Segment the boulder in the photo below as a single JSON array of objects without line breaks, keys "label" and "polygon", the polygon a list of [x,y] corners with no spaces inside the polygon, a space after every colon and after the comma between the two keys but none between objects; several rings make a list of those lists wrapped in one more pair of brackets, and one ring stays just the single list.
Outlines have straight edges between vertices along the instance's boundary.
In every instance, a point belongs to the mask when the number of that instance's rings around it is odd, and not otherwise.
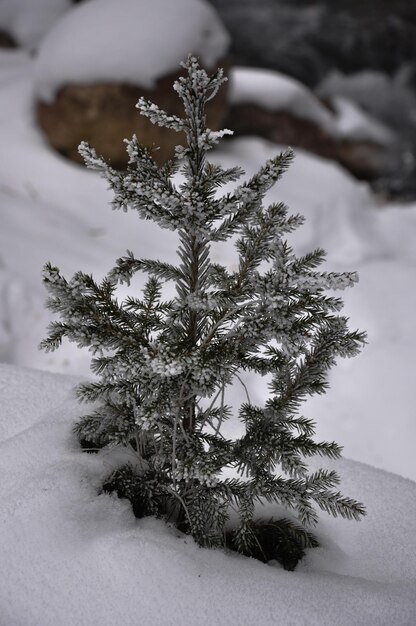
[{"label": "boulder", "polygon": [[362,179],[371,180],[384,176],[394,170],[397,155],[396,136],[385,126],[374,119],[352,102],[344,98],[336,97],[323,99],[294,78],[270,70],[236,67],[231,70],[230,102],[232,106],[226,124],[238,135],[259,135],[276,143],[302,148],[326,158],[336,160],[357,177]]},{"label": "boulder", "polygon": [[[128,159],[124,138],[130,138],[135,133],[141,143],[151,147],[159,148],[154,154],[155,160],[160,164],[173,156],[175,145],[184,143],[184,136],[172,130],[158,127],[141,115],[135,106],[140,96],[152,101],[170,113],[183,117],[182,104],[172,86],[173,82],[180,76],[181,72],[175,72],[157,80],[154,88],[150,89],[124,83],[73,84],[60,88],[53,102],[38,101],[35,106],[37,121],[51,146],[64,156],[78,163],[84,162],[78,153],[78,145],[84,140],[91,144],[115,169],[122,169],[126,167]],[[208,103],[207,116],[208,125],[214,130],[220,130],[227,112],[227,84],[221,88],[217,97]],[[223,67],[228,64],[223,60],[218,63]]]},{"label": "boulder", "polygon": [[232,128],[236,135],[256,135],[285,146],[299,147],[324,157],[337,161],[359,179],[374,180],[389,173],[393,167],[392,151],[387,146],[370,139],[359,138],[337,137],[311,119],[307,119],[297,116],[290,111],[271,111],[256,104],[237,104],[232,107],[225,125]]},{"label": "boulder", "polygon": [[[397,136],[399,145],[394,155],[396,162],[393,178],[382,182],[387,192],[394,187],[394,193],[415,197],[416,164],[416,133],[415,129],[416,109],[410,102],[416,94],[416,81],[411,75],[416,60],[416,0],[226,0],[209,0],[216,7],[232,38],[230,60],[234,65],[268,68],[292,76],[314,89],[335,71],[345,76],[369,73],[377,73],[393,83],[386,97],[375,96],[373,80],[362,86],[362,96],[371,101],[370,113],[377,118],[377,109],[381,112],[380,120],[390,126]],[[410,76],[404,92],[397,80],[404,74]],[[366,147],[365,154],[374,153],[372,145]],[[394,106],[404,99],[405,108]]]},{"label": "boulder", "polygon": [[[160,163],[172,156],[174,146],[184,140],[173,131],[153,125],[139,113],[135,106],[140,96],[149,99],[172,114],[183,115],[182,105],[171,84],[181,75],[180,64],[190,52],[199,57],[200,64],[211,72],[226,64],[229,37],[216,12],[205,0],[90,0],[77,4],[58,21],[43,40],[36,58],[34,88],[36,118],[49,143],[63,155],[77,162],[81,161],[77,151],[80,141],[87,141],[116,168],[125,168],[128,159],[123,141],[135,133],[142,144],[161,148],[155,154],[155,159]],[[207,111],[208,123],[215,131],[220,128],[226,112],[226,86],[213,101]]]}]

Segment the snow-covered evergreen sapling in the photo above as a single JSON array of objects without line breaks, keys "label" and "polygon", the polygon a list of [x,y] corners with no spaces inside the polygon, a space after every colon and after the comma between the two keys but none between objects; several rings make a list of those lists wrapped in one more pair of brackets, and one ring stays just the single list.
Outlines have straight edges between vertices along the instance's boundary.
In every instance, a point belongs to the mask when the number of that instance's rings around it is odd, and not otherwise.
[{"label": "snow-covered evergreen sapling", "polygon": [[[175,159],[157,167],[150,151],[134,137],[126,143],[130,161],[126,172],[115,171],[84,142],[79,148],[88,166],[101,172],[114,192],[113,208],[136,211],[141,219],[152,220],[160,227],[178,233],[177,264],[138,258],[128,251],[99,285],[90,275],[78,271],[68,282],[56,267],[46,264],[43,278],[49,293],[48,307],[62,318],[50,324],[49,335],[40,346],[46,350],[56,350],[64,337],[93,352],[91,366],[97,380],[80,385],[77,391],[80,401],[99,403],[93,412],[81,418],[75,429],[80,440],[91,447],[126,446],[134,460],[111,474],[105,487],[131,499],[136,515],[159,515],[172,522],[203,546],[229,546],[262,559],[280,558],[289,569],[295,566],[305,547],[317,544],[309,530],[319,520],[314,505],[335,516],[358,520],[365,512],[361,504],[333,490],[340,480],[336,472],[322,469],[310,474],[304,459],[315,454],[337,459],[341,450],[337,443],[314,442],[314,423],[298,414],[300,405],[309,395],[325,393],[328,371],[338,358],[356,355],[365,341],[364,333],[348,331],[347,319],[339,314],[343,301],[326,292],[351,286],[357,281],[356,273],[329,273],[316,270],[325,257],[321,249],[297,258],[284,237],[303,223],[301,215],[289,216],[283,202],[263,207],[264,194],[275,184],[293,159],[290,149],[268,161],[251,179],[222,196],[217,191],[225,184],[239,179],[243,172],[237,167],[228,170],[207,161],[207,153],[229,131],[213,132],[205,126],[205,107],[224,81],[222,69],[210,77],[191,55],[184,65],[186,72],[173,86],[184,105],[184,118],[173,116],[141,98],[138,110],[154,123],[186,134],[186,147],[177,146]],[[261,407],[250,402],[249,390],[241,386],[243,402],[235,410],[226,403],[227,388],[240,382],[242,372],[270,377],[270,394]],[[210,247],[214,242],[227,242],[235,244],[239,266],[232,270],[212,261]],[[118,283],[128,283],[137,271],[149,275],[142,296],[133,295],[122,301],[117,297]],[[284,506],[292,519],[259,521],[254,505],[266,501]],[[221,425],[228,419],[239,420],[243,427],[236,438],[225,438]],[[163,296],[163,283],[173,282],[177,295],[168,302]],[[238,523],[233,529],[227,525],[231,508],[238,513]],[[173,176],[179,169],[184,181],[176,185]],[[266,545],[273,536],[271,552]]]}]

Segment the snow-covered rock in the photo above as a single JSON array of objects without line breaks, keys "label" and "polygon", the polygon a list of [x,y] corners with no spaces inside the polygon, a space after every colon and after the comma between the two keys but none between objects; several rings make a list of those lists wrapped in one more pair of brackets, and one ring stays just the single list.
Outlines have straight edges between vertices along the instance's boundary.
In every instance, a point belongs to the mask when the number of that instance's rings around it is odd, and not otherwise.
[{"label": "snow-covered rock", "polygon": [[35,67],[35,94],[41,101],[51,102],[59,88],[67,84],[124,83],[150,88],[154,87],[158,79],[177,70],[178,65],[191,53],[199,56],[203,65],[211,68],[216,67],[217,61],[225,55],[229,42],[229,36],[213,8],[204,0],[102,0],[92,0],[81,4],[66,14],[49,33],[42,43]]},{"label": "snow-covered rock", "polygon": [[234,67],[231,73],[230,80],[230,101],[231,105],[256,104],[272,112],[284,110],[290,112],[298,117],[312,121],[330,132],[335,132],[335,126],[334,117],[329,109],[303,84],[291,77],[275,71],[264,69],[244,67]]},{"label": "snow-covered rock", "polygon": [[[57,151],[74,161],[83,163],[77,149],[81,141],[87,141],[116,168],[126,167],[128,160],[123,139],[136,134],[142,143],[151,147],[159,147],[154,158],[161,163],[172,157],[175,145],[183,140],[183,136],[165,128],[161,129],[139,114],[135,106],[141,96],[151,100],[172,114],[183,115],[182,106],[171,85],[180,74],[180,64],[190,52],[197,54],[207,69],[213,71],[223,63],[228,43],[228,36],[211,6],[204,0],[112,0],[92,0],[73,10],[59,22],[46,38],[41,47],[35,69],[36,118],[48,141]],[[226,89],[222,87],[220,96],[210,103],[207,109],[208,123],[216,131],[221,127],[226,111]]]},{"label": "snow-covered rock", "polygon": [[406,82],[406,72],[404,71],[392,77],[382,72],[373,70],[365,70],[347,75],[335,70],[326,76],[317,89],[318,93],[325,97],[341,96],[356,103],[377,118],[383,120],[393,128],[406,132],[415,123],[416,115],[416,93]]},{"label": "snow-covered rock", "polygon": [[232,106],[227,124],[241,135],[259,135],[278,143],[301,147],[325,157],[336,160],[358,177],[371,180],[392,171],[396,166],[395,135],[388,128],[368,115],[355,104],[343,98],[334,98],[325,103],[304,85],[292,78],[273,71],[248,68],[233,68],[231,75],[231,91],[230,98]]},{"label": "snow-covered rock", "polygon": [[393,133],[386,127],[345,98],[335,98],[331,103],[331,109],[327,106],[309,89],[302,83],[291,77],[274,71],[255,68],[237,67],[232,70],[230,80],[230,103],[234,105],[251,104],[256,104],[272,112],[285,111],[297,117],[313,122],[323,130],[335,138],[366,140],[390,146],[394,138]]}]

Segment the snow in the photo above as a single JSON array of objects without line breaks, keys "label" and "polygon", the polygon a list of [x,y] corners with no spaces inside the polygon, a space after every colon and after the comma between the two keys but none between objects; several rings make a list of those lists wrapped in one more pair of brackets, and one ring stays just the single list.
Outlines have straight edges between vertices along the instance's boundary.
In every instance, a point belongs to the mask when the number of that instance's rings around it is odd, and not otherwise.
[{"label": "snow", "polygon": [[317,88],[318,93],[324,97],[341,96],[355,102],[371,114],[387,123],[393,128],[400,129],[405,133],[409,133],[409,127],[415,123],[416,99],[414,91],[409,83],[408,69],[404,68],[392,78],[380,71],[370,70],[364,70],[348,75],[336,70],[331,71]]},{"label": "snow", "polygon": [[152,518],[136,521],[127,502],[105,494],[97,495],[98,486],[113,467],[109,452],[91,456],[80,451],[71,432],[73,421],[79,416],[79,407],[72,393],[75,378],[1,364],[0,469],[2,476],[0,505],[2,574],[0,578],[0,623],[10,626],[72,626],[77,623],[85,626],[144,623],[174,626],[183,624],[220,625],[240,624],[265,626],[274,623],[319,625],[410,626],[416,614],[414,587],[416,580],[416,483],[356,462],[344,460],[337,463],[345,492],[366,502],[369,515],[360,523],[323,517],[318,532],[322,547],[311,551],[295,572],[288,573],[276,565],[264,565],[257,561],[216,550],[201,550],[191,540]]},{"label": "snow", "polygon": [[[297,151],[295,161],[269,196],[270,201],[284,200],[294,213],[299,212],[306,216],[306,224],[289,238],[298,253],[304,253],[321,245],[328,253],[327,267],[332,271],[358,270],[360,283],[342,294],[351,327],[367,330],[369,343],[358,358],[341,360],[330,376],[331,390],[323,397],[310,398],[302,412],[317,422],[317,434],[323,439],[334,440],[343,445],[346,456],[416,479],[416,465],[413,448],[416,429],[412,390],[414,375],[413,355],[416,349],[416,334],[414,330],[414,312],[416,308],[416,249],[414,243],[416,235],[416,204],[378,206],[368,187],[346,175],[341,168],[322,159]],[[235,140],[223,147],[218,158],[227,168],[238,159],[248,173],[253,173],[257,166],[275,153],[276,149],[269,143],[250,138]],[[268,388],[265,383],[256,389],[258,401]],[[223,263],[226,259],[226,254],[217,258]]]},{"label": "snow", "polygon": [[32,50],[37,47],[42,38],[48,31],[51,27],[72,5],[71,0],[1,0],[0,5],[0,29],[5,31],[13,36],[17,43],[24,47]]},{"label": "snow", "polygon": [[230,82],[231,86],[230,93],[230,100],[232,104],[243,104],[250,103],[260,104],[271,111],[282,110],[288,110],[301,117],[320,123],[325,126],[331,124],[331,112],[325,108],[307,87],[295,79],[275,71],[257,68],[237,67],[232,69]]},{"label": "snow", "polygon": [[35,71],[35,88],[37,96],[43,101],[52,101],[57,90],[63,85],[73,83],[124,82],[149,88],[153,87],[157,79],[178,70],[179,63],[185,59],[189,52],[199,56],[207,67],[215,69],[218,61],[227,51],[229,38],[214,9],[204,0],[107,0],[91,0],[80,5],[65,15],[46,36],[40,48]]},{"label": "snow", "polygon": [[[82,412],[71,391],[78,380],[89,376],[89,355],[67,344],[59,352],[45,355],[36,349],[51,315],[44,308],[45,294],[40,280],[41,266],[49,259],[68,276],[80,268],[101,278],[128,247],[142,257],[174,259],[175,235],[138,220],[137,215],[112,212],[108,205],[111,198],[105,182],[92,172],[65,161],[48,148],[31,120],[34,61],[20,52],[0,54],[0,139],[4,155],[0,161],[0,348],[0,373],[0,562],[0,624],[6,626],[111,626],[115,623],[176,625],[183,624],[251,624],[399,626],[410,626],[416,622],[416,486],[414,397],[416,221],[416,204],[380,206],[367,184],[357,182],[339,166],[299,150],[293,165],[267,198],[286,201],[292,212],[303,212],[307,223],[290,239],[298,254],[320,245],[328,251],[328,270],[359,270],[360,284],[343,294],[352,328],[368,329],[369,344],[358,358],[341,360],[330,376],[331,389],[325,396],[308,401],[303,414],[317,420],[318,437],[339,442],[350,459],[337,462],[342,492],[365,503],[369,514],[360,524],[322,515],[318,531],[321,547],[311,551],[293,574],[243,557],[199,549],[192,541],[153,519],[135,520],[127,502],[96,492],[117,461],[113,454],[88,455],[80,451],[70,429]],[[226,141],[212,156],[226,167],[241,164],[249,175],[281,148],[253,137]],[[216,261],[235,262],[226,245],[212,250]],[[252,400],[261,402],[266,389],[257,384]],[[242,388],[233,389],[234,401],[241,402]]]},{"label": "snow", "polygon": [[331,103],[335,110],[336,118],[336,129],[338,136],[358,140],[371,140],[383,144],[388,145],[392,143],[394,136],[392,131],[369,115],[350,100],[340,97],[332,97]]},{"label": "snow", "polygon": [[368,140],[388,145],[393,141],[393,135],[389,129],[379,122],[373,119],[355,104],[347,99],[338,97],[330,101],[335,106],[335,114],[323,104],[316,95],[301,83],[295,79],[275,71],[255,68],[237,67],[231,70],[231,79],[230,100],[232,104],[257,104],[272,112],[284,111],[315,123],[331,135],[338,138],[347,138],[359,140]]}]

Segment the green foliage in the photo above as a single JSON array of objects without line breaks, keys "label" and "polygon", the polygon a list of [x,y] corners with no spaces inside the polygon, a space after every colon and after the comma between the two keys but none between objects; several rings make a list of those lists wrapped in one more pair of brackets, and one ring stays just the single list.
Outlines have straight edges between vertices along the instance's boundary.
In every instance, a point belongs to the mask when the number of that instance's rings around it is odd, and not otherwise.
[{"label": "green foliage", "polygon": [[272,520],[266,521],[258,520],[249,522],[248,531],[243,538],[237,531],[229,531],[226,537],[227,547],[266,563],[276,559],[287,571],[293,571],[298,563],[305,555],[305,550],[309,548],[318,547],[319,543],[313,535],[302,527],[286,519]]},{"label": "green foliage", "polygon": [[[184,105],[184,119],[168,115],[150,102],[139,100],[138,107],[151,121],[186,133],[187,147],[177,147],[176,159],[159,168],[148,150],[134,137],[126,143],[130,161],[126,172],[115,171],[86,144],[79,146],[88,166],[101,172],[114,192],[113,208],[137,211],[140,218],[153,220],[162,229],[174,230],[178,235],[177,264],[138,258],[128,250],[99,284],[89,275],[78,271],[68,282],[52,264],[45,265],[44,281],[49,293],[48,307],[61,318],[52,323],[41,347],[46,350],[58,349],[63,337],[92,352],[93,381],[79,385],[77,392],[80,402],[95,403],[94,410],[80,419],[74,429],[85,449],[122,446],[129,450],[132,464],[119,468],[106,482],[105,489],[129,498],[137,515],[159,515],[171,521],[203,546],[219,546],[228,544],[241,552],[262,558],[270,554],[291,567],[315,541],[306,528],[316,525],[318,518],[314,505],[330,514],[358,520],[364,513],[362,505],[333,490],[340,480],[335,472],[322,470],[310,475],[305,460],[313,454],[336,459],[342,450],[335,442],[314,442],[314,423],[298,414],[301,405],[308,396],[325,393],[328,386],[327,375],[337,358],[356,355],[365,340],[364,333],[349,330],[346,318],[339,314],[343,301],[326,292],[351,286],[357,281],[356,273],[332,273],[317,271],[325,256],[320,249],[298,258],[284,237],[303,223],[301,215],[290,216],[283,202],[264,207],[264,195],[279,179],[293,158],[290,149],[268,161],[253,177],[222,196],[217,193],[224,184],[238,180],[242,174],[240,168],[225,169],[206,160],[209,150],[229,131],[213,132],[205,127],[205,103],[214,96],[224,80],[221,69],[210,78],[192,56],[184,66],[187,72],[173,85]],[[255,520],[255,507],[266,501],[286,507],[299,522],[275,521],[267,525]],[[270,394],[262,407],[254,405],[241,377],[246,373],[270,379]],[[239,263],[233,270],[211,261],[211,247],[214,242],[228,242],[232,236]],[[139,272],[149,276],[143,291],[120,301],[117,288]],[[227,405],[227,393],[232,384],[245,386],[246,400],[239,408]],[[241,434],[235,439],[225,438],[223,425],[228,418],[241,423]],[[226,531],[231,507],[238,512],[239,523],[231,533]],[[164,284],[174,284],[177,296],[170,300],[164,298]],[[180,170],[184,182],[175,186],[173,175]],[[277,552],[265,544],[280,546]]]}]

